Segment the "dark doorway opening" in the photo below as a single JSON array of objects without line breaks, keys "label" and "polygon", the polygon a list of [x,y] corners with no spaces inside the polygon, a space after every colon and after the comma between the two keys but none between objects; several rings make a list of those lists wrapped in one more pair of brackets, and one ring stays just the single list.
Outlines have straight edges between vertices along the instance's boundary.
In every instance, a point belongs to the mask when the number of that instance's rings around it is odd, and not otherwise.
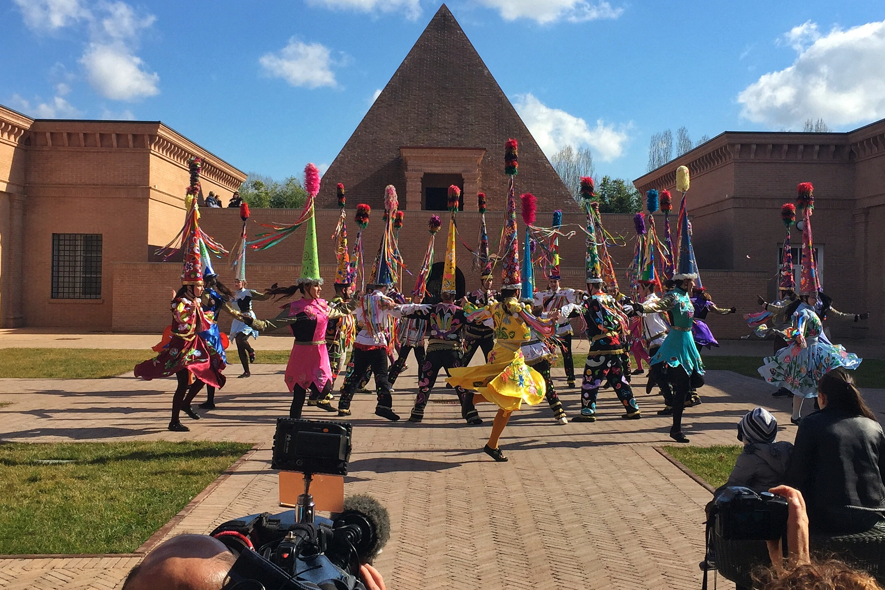
[{"label": "dark doorway opening", "polygon": [[464,203],[463,184],[463,180],[460,174],[425,174],[422,180],[422,184],[424,195],[424,209],[432,211],[445,211],[448,207],[448,188],[452,185],[458,186],[462,191],[459,203],[459,210],[463,210]]}]

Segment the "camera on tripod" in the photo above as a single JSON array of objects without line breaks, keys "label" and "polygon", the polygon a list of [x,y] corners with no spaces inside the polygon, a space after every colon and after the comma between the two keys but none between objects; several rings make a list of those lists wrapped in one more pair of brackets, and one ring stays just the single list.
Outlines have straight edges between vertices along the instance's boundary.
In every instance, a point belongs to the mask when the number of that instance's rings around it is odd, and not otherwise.
[{"label": "camera on tripod", "polygon": [[732,486],[726,488],[715,497],[714,504],[716,511],[716,533],[725,540],[778,540],[787,532],[788,504],[786,498],[767,492],[757,493],[747,487]]},{"label": "camera on tripod", "polygon": [[304,491],[298,498],[295,510],[273,515],[266,513],[244,517],[224,523],[212,531],[212,536],[224,542],[239,557],[229,572],[228,590],[314,590],[318,588],[340,590],[365,590],[359,576],[360,565],[373,561],[389,538],[390,523],[387,511],[378,501],[368,495],[355,495],[344,500],[344,510],[328,519],[316,516],[310,486],[315,474],[346,476],[351,449],[352,424],[340,422],[296,420],[281,417],[277,422],[273,449],[272,468],[287,471],[296,471],[304,474]]}]

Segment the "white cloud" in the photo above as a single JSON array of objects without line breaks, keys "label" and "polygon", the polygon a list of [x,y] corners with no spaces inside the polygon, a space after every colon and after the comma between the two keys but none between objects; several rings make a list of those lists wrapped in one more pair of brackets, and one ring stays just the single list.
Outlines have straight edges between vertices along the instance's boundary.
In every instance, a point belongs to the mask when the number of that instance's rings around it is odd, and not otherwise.
[{"label": "white cloud", "polygon": [[72,105],[61,96],[55,96],[51,101],[43,103],[38,100],[38,104],[33,105],[27,100],[15,93],[10,101],[11,106],[16,109],[31,117],[39,119],[56,119],[77,118],[81,117],[83,113]]},{"label": "white cloud", "polygon": [[309,5],[318,6],[340,10],[352,10],[360,12],[404,12],[406,17],[411,20],[415,20],[421,15],[420,0],[308,0]]},{"label": "white cloud", "polygon": [[629,125],[618,125],[606,124],[602,119],[596,120],[596,126],[591,128],[584,119],[572,115],[562,110],[548,107],[531,94],[518,95],[514,106],[539,145],[549,158],[568,144],[575,148],[586,146],[592,150],[594,156],[604,162],[609,162],[622,156],[629,137]]},{"label": "white cloud", "polygon": [[625,9],[612,7],[609,2],[602,0],[596,3],[586,0],[477,0],[483,5],[497,9],[505,20],[512,21],[522,17],[534,20],[541,24],[546,24],[561,20],[566,20],[570,22],[582,22],[606,19],[618,19]]},{"label": "white cloud", "polygon": [[831,127],[860,123],[885,117],[885,21],[866,24],[846,30],[836,29],[825,35],[820,35],[815,24],[809,22],[794,28],[782,40],[794,47],[799,54],[793,64],[783,70],[765,74],[738,95],[737,100],[742,105],[741,116],[755,123],[763,123],[775,128],[801,127],[805,120],[822,118]]},{"label": "white cloud", "polygon": [[262,56],[259,61],[265,73],[270,76],[282,78],[292,86],[298,86],[310,88],[327,87],[338,87],[332,67],[335,63],[328,48],[318,43],[307,44],[292,38],[286,47],[276,53],[269,53]]},{"label": "white cloud", "polygon": [[107,14],[99,23],[103,34],[112,39],[127,42],[137,42],[138,34],[144,29],[148,28],[156,21],[156,17],[150,14],[144,15],[138,15],[132,7],[122,2],[102,4]]},{"label": "white cloud", "polygon": [[86,71],[89,82],[101,95],[114,100],[131,101],[158,94],[159,74],[145,71],[143,61],[131,53],[127,47],[121,43],[113,44],[91,44],[80,60]]},{"label": "white cloud", "polygon": [[374,103],[380,95],[381,95],[382,91],[381,89],[376,89],[373,94],[369,102],[370,106],[374,104]]},{"label": "white cloud", "polygon": [[79,0],[13,0],[22,13],[25,24],[33,30],[51,32],[73,24],[90,16],[89,10],[82,6]]}]

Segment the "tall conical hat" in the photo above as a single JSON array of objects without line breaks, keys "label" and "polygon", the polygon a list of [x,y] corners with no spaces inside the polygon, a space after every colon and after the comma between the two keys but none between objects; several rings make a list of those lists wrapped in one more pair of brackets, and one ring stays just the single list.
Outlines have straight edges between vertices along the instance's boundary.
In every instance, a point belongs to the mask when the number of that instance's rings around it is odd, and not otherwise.
[{"label": "tall conical hat", "polygon": [[664,189],[660,194],[660,208],[664,215],[665,249],[662,262],[663,268],[663,279],[671,279],[675,271],[674,252],[674,246],[669,219],[669,214],[672,209],[672,197],[670,191]]},{"label": "tall conical hat", "polygon": [[585,261],[586,283],[591,284],[601,284],[603,280],[597,244],[596,226],[594,218],[593,203],[595,199],[594,185],[591,177],[582,177],[580,180],[580,190],[583,208],[587,217],[586,226],[587,235]]},{"label": "tall conical hat", "polygon": [[398,208],[398,199],[395,187],[389,184],[385,189],[385,226],[383,230],[381,243],[372,273],[374,285],[392,286],[397,280],[396,266],[397,262],[396,246],[393,227],[395,214]]},{"label": "tall conical hat", "polygon": [[486,194],[481,192],[477,194],[478,204],[478,209],[481,215],[478,255],[474,260],[479,267],[481,278],[489,278],[493,276],[493,268],[489,251],[489,242],[485,217],[486,209]]},{"label": "tall conical hat", "polygon": [[655,228],[654,213],[659,209],[659,196],[656,190],[653,189],[647,192],[646,199],[646,206],[648,213],[643,216],[643,226],[645,230],[643,238],[643,247],[642,256],[638,270],[638,281],[642,283],[659,285],[660,283],[656,266],[657,266],[656,252],[659,246]]},{"label": "tall conical hat", "polygon": [[525,301],[532,300],[534,296],[534,279],[532,259],[532,241],[530,231],[536,220],[537,201],[535,196],[530,193],[525,193],[520,196],[522,208],[522,214],[523,220],[526,226],[525,231],[524,249],[523,253],[522,280],[520,299]]},{"label": "tall conical hat", "polygon": [[559,248],[559,230],[562,224],[562,210],[557,210],[553,212],[552,227],[554,231],[550,244],[550,255],[551,257],[548,275],[549,280],[561,280]]},{"label": "tall conical hat", "polygon": [[782,264],[779,275],[779,290],[795,290],[795,280],[791,244],[791,226],[796,222],[796,207],[791,203],[785,203],[781,209],[781,218],[786,230],[782,254]]},{"label": "tall conical hat", "polygon": [[456,293],[456,238],[455,215],[458,210],[461,190],[458,186],[451,185],[448,190],[448,208],[450,212],[450,220],[443,274],[441,290],[442,293]]},{"label": "tall conical hat", "polygon": [[797,188],[797,216],[802,220],[802,242],[800,260],[802,266],[800,276],[800,295],[815,294],[821,291],[821,286],[814,249],[812,229],[810,220],[814,207],[813,187],[811,183],[805,182],[799,184]]},{"label": "tall conical hat", "polygon": [[230,266],[232,271],[234,271],[236,280],[246,281],[246,260],[247,238],[247,223],[250,216],[250,211],[247,203],[243,202],[239,208],[241,220],[243,221],[241,236],[232,250],[230,256]]},{"label": "tall conical hat", "polygon": [[189,160],[190,182],[185,199],[186,213],[186,218],[184,230],[182,280],[182,285],[203,285],[203,252],[205,248],[198,224],[199,216],[198,196],[200,191],[199,174],[202,164],[202,158],[194,157]]},{"label": "tall conical hat", "polygon": [[[305,242],[303,251],[300,277],[296,281],[296,285],[308,284],[315,284],[322,285],[324,280],[320,277],[316,230],[315,205],[311,202],[310,216],[306,223]],[[310,201],[314,201],[320,187],[320,178],[318,169],[310,162],[305,168],[305,187]]]},{"label": "tall conical hat", "polygon": [[208,248],[202,238],[200,240],[200,252],[202,268],[202,273],[204,280],[213,277],[217,277],[217,274],[214,270]]},{"label": "tall conical hat", "polygon": [[502,241],[506,249],[502,262],[502,287],[506,289],[521,289],[521,275],[519,261],[519,243],[517,234],[516,207],[513,180],[511,176],[508,195],[503,236]]},{"label": "tall conical hat", "polygon": [[428,226],[431,237],[428,246],[421,268],[417,274],[415,286],[412,295],[422,295],[426,293],[426,284],[433,265],[435,246],[435,236],[441,228],[441,221],[438,215],[432,215],[429,220]]},{"label": "tall conical hat", "polygon": [[678,255],[676,267],[673,280],[694,279],[698,287],[701,286],[696,258],[693,248],[691,234],[691,228],[686,208],[686,197],[683,195],[678,218]]},{"label": "tall conical hat", "polygon": [[341,183],[337,183],[337,191],[338,205],[340,209],[340,217],[332,238],[336,240],[336,252],[337,264],[335,285],[344,286],[352,284],[354,278],[348,249],[345,204],[346,206],[345,191],[345,186]]}]

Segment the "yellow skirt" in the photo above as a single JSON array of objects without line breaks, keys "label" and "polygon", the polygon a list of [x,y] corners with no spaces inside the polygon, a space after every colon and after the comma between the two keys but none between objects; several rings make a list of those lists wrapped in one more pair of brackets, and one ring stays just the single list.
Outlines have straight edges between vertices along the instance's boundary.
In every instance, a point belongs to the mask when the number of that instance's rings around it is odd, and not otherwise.
[{"label": "yellow skirt", "polygon": [[531,405],[537,405],[544,399],[546,392],[546,385],[542,375],[527,365],[519,348],[510,351],[511,346],[497,344],[489,355],[488,364],[474,367],[450,369],[451,376],[445,380],[454,387],[459,386],[467,390],[475,390],[487,400],[508,411],[519,410],[523,401]]}]

